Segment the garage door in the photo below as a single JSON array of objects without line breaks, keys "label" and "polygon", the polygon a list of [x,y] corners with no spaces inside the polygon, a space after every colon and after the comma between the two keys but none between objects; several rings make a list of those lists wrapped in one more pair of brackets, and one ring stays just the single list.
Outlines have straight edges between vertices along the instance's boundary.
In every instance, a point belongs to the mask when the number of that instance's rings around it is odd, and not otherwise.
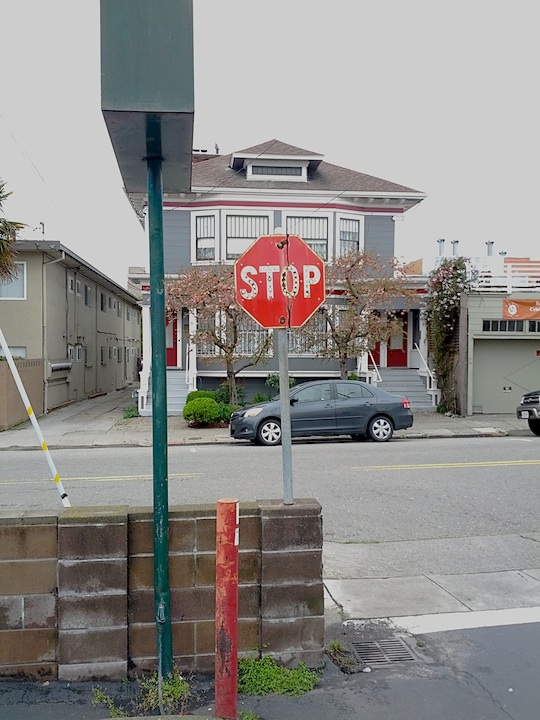
[{"label": "garage door", "polygon": [[474,341],[473,376],[472,394],[473,398],[473,413],[513,413],[520,400],[522,394],[526,391],[540,388],[540,357],[535,353],[540,352],[540,340],[502,339],[483,339]]}]

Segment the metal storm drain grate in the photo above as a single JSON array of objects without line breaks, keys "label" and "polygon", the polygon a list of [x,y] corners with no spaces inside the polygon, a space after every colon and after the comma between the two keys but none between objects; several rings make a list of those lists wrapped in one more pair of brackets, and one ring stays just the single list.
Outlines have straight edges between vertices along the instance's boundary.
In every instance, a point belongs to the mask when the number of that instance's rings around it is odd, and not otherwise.
[{"label": "metal storm drain grate", "polygon": [[353,651],[358,660],[363,663],[370,666],[380,666],[398,662],[416,661],[416,658],[406,644],[400,638],[394,638],[390,639],[383,639],[376,641],[351,642]]}]

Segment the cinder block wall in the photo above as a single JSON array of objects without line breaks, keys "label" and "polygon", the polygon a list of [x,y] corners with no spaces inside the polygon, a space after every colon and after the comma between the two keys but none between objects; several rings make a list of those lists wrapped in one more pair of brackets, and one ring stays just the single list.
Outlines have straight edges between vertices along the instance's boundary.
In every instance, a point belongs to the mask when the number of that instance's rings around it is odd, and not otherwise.
[{"label": "cinder block wall", "polygon": [[[0,518],[0,676],[41,677],[77,680],[96,678],[117,679],[157,667],[153,564],[153,514],[151,508],[106,507],[71,509],[49,516],[3,514]],[[288,506],[274,500],[240,504],[239,589],[239,613],[238,634],[240,655],[271,655],[285,664],[294,665],[302,661],[313,666],[322,658],[324,634],[322,563],[322,518],[320,505],[309,498]],[[206,674],[214,671],[215,551],[215,505],[171,507],[169,513],[169,561],[174,662],[182,669]]]},{"label": "cinder block wall", "polygon": [[57,515],[36,516],[27,512],[22,514],[0,513],[0,676],[16,677],[57,678],[57,604],[56,600],[57,574]]}]

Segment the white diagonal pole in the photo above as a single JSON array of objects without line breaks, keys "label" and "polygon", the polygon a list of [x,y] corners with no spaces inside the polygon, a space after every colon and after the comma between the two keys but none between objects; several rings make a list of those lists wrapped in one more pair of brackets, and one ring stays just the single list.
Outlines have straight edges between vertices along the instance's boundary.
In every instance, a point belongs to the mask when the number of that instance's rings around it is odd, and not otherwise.
[{"label": "white diagonal pole", "polygon": [[44,452],[47,462],[60,495],[64,507],[71,507],[71,504],[65,491],[42,433],[25,390],[23,384],[4,335],[0,328],[0,344],[11,371],[18,390],[38,438],[41,447]]}]

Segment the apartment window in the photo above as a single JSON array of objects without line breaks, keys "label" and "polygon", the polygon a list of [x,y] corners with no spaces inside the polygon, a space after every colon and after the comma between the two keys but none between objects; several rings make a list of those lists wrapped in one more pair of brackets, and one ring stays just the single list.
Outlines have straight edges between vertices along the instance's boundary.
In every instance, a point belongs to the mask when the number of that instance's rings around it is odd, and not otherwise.
[{"label": "apartment window", "polygon": [[126,347],[125,350],[125,361],[127,365],[129,363],[130,353],[129,347]]},{"label": "apartment window", "polygon": [[540,332],[540,321],[532,320],[533,321],[529,321],[529,332]]},{"label": "apartment window", "polygon": [[113,347],[109,347],[108,350],[108,355],[109,359],[112,359],[113,357]]},{"label": "apartment window", "polygon": [[[8,346],[9,350],[11,354],[14,359],[21,358],[27,358],[27,350],[26,346]],[[2,349],[0,347],[0,357],[6,357]]]},{"label": "apartment window", "polygon": [[75,360],[74,359],[74,346],[70,344],[68,344],[67,349],[67,359],[71,361]]},{"label": "apartment window", "polygon": [[360,220],[340,218],[340,233],[339,237],[340,243],[340,255],[343,256],[359,250],[360,226]]},{"label": "apartment window", "polygon": [[108,300],[108,306],[110,310],[112,307],[112,299],[109,295]]},{"label": "apartment window", "polygon": [[105,365],[107,362],[107,348],[103,346],[100,349],[100,359],[101,365]]},{"label": "apartment window", "polygon": [[117,315],[120,319],[122,316],[122,304],[119,300],[117,306]]},{"label": "apartment window", "polygon": [[129,307],[127,305],[126,307],[126,320],[129,321],[130,321],[131,317],[131,312]]},{"label": "apartment window", "polygon": [[15,273],[13,279],[0,282],[0,299],[11,300],[26,300],[26,263],[22,262],[15,262],[14,265]]},{"label": "apartment window", "polygon": [[195,224],[196,242],[196,260],[201,261],[210,261],[215,260],[215,217],[211,215],[209,216],[197,216]]},{"label": "apartment window", "polygon": [[85,284],[84,287],[84,302],[86,306],[91,307],[92,301],[92,296],[91,287]]},{"label": "apartment window", "polygon": [[328,260],[328,218],[314,217],[287,217],[286,233],[296,235],[302,238],[321,259]]},{"label": "apartment window", "polygon": [[118,347],[117,358],[117,362],[120,363],[122,362],[122,348],[120,347]]},{"label": "apartment window", "polygon": [[265,216],[245,216],[229,215],[226,220],[226,260],[232,260],[237,259],[251,244],[256,239],[260,236],[268,234],[269,230],[269,219]]},{"label": "apartment window", "polygon": [[100,303],[101,311],[105,312],[107,307],[107,299],[105,294],[104,293],[100,293]]},{"label": "apartment window", "polygon": [[69,273],[67,275],[67,288],[69,293],[74,293],[75,283],[74,277],[73,274]]},{"label": "apartment window", "polygon": [[500,320],[484,319],[482,325],[482,330],[485,332],[524,332],[524,320]]},{"label": "apartment window", "polygon": [[81,362],[83,358],[83,348],[81,345],[77,345],[75,349],[75,356],[76,362]]},{"label": "apartment window", "polygon": [[76,295],[80,297],[81,295],[81,281],[77,280],[76,281],[75,285],[76,291]]}]

